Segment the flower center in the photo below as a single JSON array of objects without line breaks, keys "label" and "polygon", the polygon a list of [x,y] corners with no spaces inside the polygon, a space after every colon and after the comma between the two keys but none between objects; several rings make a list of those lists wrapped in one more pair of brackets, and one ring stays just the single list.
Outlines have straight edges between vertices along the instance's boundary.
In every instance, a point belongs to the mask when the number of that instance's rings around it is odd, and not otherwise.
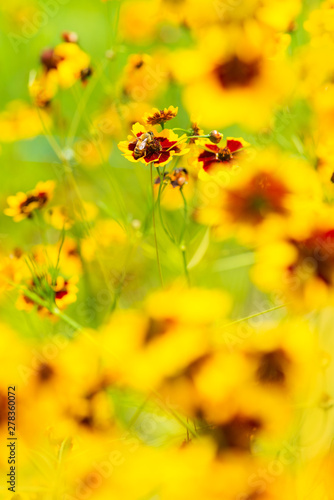
[{"label": "flower center", "polygon": [[162,151],[162,147],[160,142],[156,139],[154,139],[148,144],[147,145],[146,150],[148,155],[149,154],[158,153]]},{"label": "flower center", "polygon": [[257,377],[260,382],[267,383],[276,383],[280,385],[284,384],[284,383],[286,377],[285,370],[289,361],[285,353],[282,349],[277,349],[273,351],[265,353],[261,358],[259,366],[257,372]]},{"label": "flower center", "polygon": [[258,76],[260,69],[259,61],[255,60],[251,62],[247,62],[240,60],[236,55],[233,58],[226,62],[220,65],[215,69],[215,73],[220,83],[223,87],[228,89],[235,87],[245,87],[251,84],[254,79]]},{"label": "flower center", "polygon": [[225,161],[230,161],[233,157],[233,156],[229,148],[227,147],[223,148],[221,148],[218,153],[218,158],[219,160],[224,162]]}]

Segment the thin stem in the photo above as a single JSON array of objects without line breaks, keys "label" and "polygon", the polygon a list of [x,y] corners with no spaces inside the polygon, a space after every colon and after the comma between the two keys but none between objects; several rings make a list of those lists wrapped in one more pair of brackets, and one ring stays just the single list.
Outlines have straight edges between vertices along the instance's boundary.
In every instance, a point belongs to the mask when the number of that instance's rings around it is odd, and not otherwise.
[{"label": "thin stem", "polygon": [[162,173],[160,173],[160,169],[158,168],[159,175],[160,177],[160,181],[158,194],[157,201],[159,216],[162,228],[172,243],[174,244],[176,243],[174,238],[168,229],[164,222],[162,214],[161,205],[161,197],[163,185],[164,176],[166,167],[163,167]]},{"label": "thin stem", "polygon": [[76,330],[82,330],[83,328],[81,325],[61,311],[60,311],[56,305],[49,302],[43,299],[38,295],[36,293],[21,285],[19,285],[9,280],[8,281],[10,284],[21,291],[26,297],[30,299],[36,304],[47,309],[51,313],[60,318],[66,322]]},{"label": "thin stem", "polygon": [[182,254],[183,265],[185,274],[187,281],[189,287],[190,285],[190,278],[187,265],[186,251],[186,247],[184,239],[184,235],[185,233],[188,215],[188,207],[187,202],[185,196],[183,192],[183,188],[181,186],[180,191],[181,195],[183,199],[184,205],[184,218],[183,227],[180,239],[180,246]]},{"label": "thin stem", "polygon": [[156,226],[155,211],[154,187],[153,180],[153,162],[151,162],[150,165],[151,190],[152,194],[152,216],[153,226],[155,245],[156,250],[156,254],[158,269],[162,288],[164,285],[161,267],[159,253],[157,238]]},{"label": "thin stem", "polygon": [[229,326],[245,321],[268,313],[286,307],[286,303],[282,305],[276,306],[272,308],[254,314],[240,319],[229,323],[223,326],[225,326],[225,327]]},{"label": "thin stem", "polygon": [[107,58],[101,65],[94,78],[90,81],[90,85],[87,86],[82,94],[72,121],[68,135],[66,143],[66,148],[72,148],[81,119],[84,112],[89,99],[92,93],[100,79],[103,73],[109,62]]},{"label": "thin stem", "polygon": [[188,286],[190,287],[190,279],[187,262],[186,252],[186,248],[182,246],[181,248],[183,263],[184,270],[187,281]]}]

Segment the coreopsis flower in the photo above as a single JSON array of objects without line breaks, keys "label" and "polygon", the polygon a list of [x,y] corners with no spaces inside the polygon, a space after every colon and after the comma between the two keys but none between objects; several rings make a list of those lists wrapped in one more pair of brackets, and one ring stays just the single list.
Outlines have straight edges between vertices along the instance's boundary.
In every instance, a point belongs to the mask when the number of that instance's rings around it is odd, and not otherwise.
[{"label": "coreopsis flower", "polygon": [[333,12],[334,4],[333,0],[324,0],[321,4],[319,9],[312,10],[310,14],[308,19],[304,22],[304,28],[310,33],[312,45],[317,46],[322,46],[330,44],[333,44],[334,40],[333,17]]},{"label": "coreopsis flower", "polygon": [[[210,337],[210,329],[215,321],[225,316],[229,308],[229,297],[224,293],[217,290],[193,289],[183,289],[177,285],[165,291],[161,291],[151,294],[145,302],[143,311],[129,311],[116,313],[109,324],[104,327],[102,333],[104,350],[111,377],[117,377],[125,385],[146,391],[159,386],[164,379],[177,373],[190,363],[206,353],[212,341]],[[182,297],[182,302],[174,299],[178,296]]]},{"label": "coreopsis flower", "polygon": [[[36,109],[23,101],[11,101],[6,107],[4,111],[0,112],[0,142],[12,142],[35,137],[43,132],[43,128]],[[41,111],[43,122],[48,126],[50,126],[51,122],[49,115],[42,110]]]},{"label": "coreopsis flower", "polygon": [[161,0],[160,7],[163,15],[162,18],[183,25],[189,26],[196,34],[218,25],[224,27],[232,25],[230,24],[239,25],[246,24],[259,25],[272,31],[286,31],[290,29],[292,24],[300,12],[302,5],[301,0],[285,0],[281,1],[277,0],[246,0],[241,3],[237,3],[232,0],[228,2],[222,2],[218,1],[214,3],[212,9],[208,9],[201,0],[184,0],[180,3],[173,0]]},{"label": "coreopsis flower", "polygon": [[55,283],[51,283],[51,287],[54,291],[54,299],[56,304],[59,309],[64,309],[70,304],[74,303],[77,298],[78,286],[77,288],[78,276],[71,277],[70,279],[65,279],[61,276],[58,276]]},{"label": "coreopsis flower", "polygon": [[227,237],[232,234],[243,241],[250,243],[261,230],[270,236],[271,230],[287,224],[300,232],[306,226],[305,210],[320,202],[321,192],[319,180],[315,172],[305,161],[278,154],[276,150],[265,150],[250,158],[236,171],[221,171],[211,180],[204,182],[201,186],[201,202],[195,214],[197,220],[215,228],[216,235]]},{"label": "coreopsis flower", "polygon": [[[139,43],[150,41],[157,34],[158,24],[161,19],[162,21],[162,14],[158,0],[128,0],[122,7],[122,15],[120,19],[120,31],[124,39],[134,43],[135,45]],[[147,13],[147,15],[143,15],[143,13]]]},{"label": "coreopsis flower", "polygon": [[[186,184],[188,183],[188,178],[189,178],[187,169],[182,168],[176,168],[169,173],[165,173],[164,176],[162,183],[169,184],[174,188],[178,187],[181,188]],[[156,177],[155,184],[158,185],[162,182],[161,181],[160,177]]]},{"label": "coreopsis flower", "polygon": [[[69,279],[66,279],[61,276],[56,276],[58,277],[54,280],[49,273],[45,279],[42,277],[35,277],[28,285],[29,290],[30,290],[43,298],[45,293],[49,296],[59,309],[65,309],[70,304],[74,303],[76,300],[76,295],[78,291],[77,285],[78,277],[74,276]],[[45,316],[52,316],[52,312],[48,308],[36,303],[30,296],[25,295],[24,290],[19,296],[16,305],[17,309],[22,310],[30,311],[36,306],[40,315]]]},{"label": "coreopsis flower", "polygon": [[[84,259],[90,262],[96,257],[96,253],[100,250],[109,252],[118,255],[117,261],[121,259],[121,253],[124,257],[124,248],[128,242],[127,234],[121,225],[114,220],[108,219],[97,220],[95,227],[91,230],[91,234],[81,242],[81,250]],[[120,255],[116,254],[118,250]]]},{"label": "coreopsis flower", "polygon": [[68,230],[73,226],[74,222],[69,215],[68,210],[65,206],[54,206],[46,211],[44,217],[45,221],[52,226],[57,229],[61,230],[63,229]]},{"label": "coreopsis flower", "polygon": [[125,67],[121,83],[123,94],[129,99],[134,102],[140,103],[153,100],[157,95],[162,93],[168,83],[169,71],[169,66],[165,60],[164,53],[159,52],[152,55],[145,54],[133,54],[129,56],[128,61]]},{"label": "coreopsis flower", "polygon": [[185,148],[186,135],[179,137],[170,129],[166,129],[158,132],[154,129],[148,130],[139,123],[135,123],[132,129],[133,136],[129,136],[127,141],[121,141],[118,145],[119,149],[124,153],[124,157],[133,162],[149,163],[154,162],[155,166],[162,166],[167,164],[172,160],[174,156],[178,156],[186,154],[189,150]]},{"label": "coreopsis flower", "polygon": [[33,218],[34,211],[42,209],[51,200],[55,186],[55,181],[47,181],[45,182],[39,182],[33,190],[27,193],[20,192],[13,196],[8,196],[7,201],[9,208],[5,209],[4,213],[9,216],[13,217],[14,221],[18,222],[26,218]]},{"label": "coreopsis flower", "polygon": [[31,252],[34,260],[38,267],[46,269],[52,262],[55,267],[58,261],[58,267],[62,275],[70,276],[72,274],[78,275],[82,273],[82,264],[79,244],[72,238],[67,237],[54,245],[40,245],[33,247]]},{"label": "coreopsis flower", "polygon": [[176,117],[178,112],[178,108],[174,108],[173,106],[169,106],[169,108],[165,108],[161,110],[157,109],[158,108],[153,108],[151,112],[145,114],[143,118],[144,122],[148,125],[154,126],[157,125],[161,125],[172,119]]},{"label": "coreopsis flower", "polygon": [[[200,128],[199,123],[199,118],[197,117],[191,117],[191,126],[189,130],[190,135],[193,136],[197,136],[204,135],[204,131]],[[190,146],[195,144],[200,140],[197,138],[193,138],[189,140],[189,144]]]},{"label": "coreopsis flower", "polygon": [[8,254],[0,254],[0,290],[7,290],[12,288],[15,284],[19,284],[23,279],[27,279],[29,276],[29,272],[24,260],[24,255],[23,251],[19,248],[15,248]]},{"label": "coreopsis flower", "polygon": [[214,173],[221,167],[230,167],[236,165],[242,157],[244,149],[249,145],[246,141],[241,138],[235,138],[227,137],[226,142],[222,142],[222,136],[218,142],[219,143],[213,144],[211,140],[200,140],[199,145],[205,149],[200,151],[197,160],[198,163],[206,173]]},{"label": "coreopsis flower", "polygon": [[36,104],[42,107],[49,103],[57,92],[58,87],[67,89],[71,87],[80,79],[83,83],[91,74],[90,61],[90,57],[79,47],[77,43],[71,42],[72,43],[63,42],[54,48],[46,49],[41,53],[40,59],[42,67],[42,71],[40,75],[33,75],[29,84],[30,93]]},{"label": "coreopsis flower", "polygon": [[269,123],[273,108],[281,102],[291,86],[293,81],[284,58],[277,59],[268,57],[268,52],[271,48],[268,42],[266,31],[256,30],[256,34],[231,25],[223,29],[211,29],[200,38],[198,50],[181,50],[171,56],[173,73],[180,82],[185,84],[184,97],[185,104],[190,112],[198,114],[202,117],[203,125],[210,127],[223,127],[237,123],[255,129],[265,126]]},{"label": "coreopsis flower", "polygon": [[295,307],[308,308],[314,308],[334,303],[334,227],[332,223],[333,212],[331,208],[323,207],[320,212],[316,210],[312,213],[307,213],[307,223],[300,232],[296,232],[293,227],[282,227],[280,232],[269,241],[259,247],[255,266],[252,273],[253,279],[260,288],[266,290],[274,290],[283,294]]}]

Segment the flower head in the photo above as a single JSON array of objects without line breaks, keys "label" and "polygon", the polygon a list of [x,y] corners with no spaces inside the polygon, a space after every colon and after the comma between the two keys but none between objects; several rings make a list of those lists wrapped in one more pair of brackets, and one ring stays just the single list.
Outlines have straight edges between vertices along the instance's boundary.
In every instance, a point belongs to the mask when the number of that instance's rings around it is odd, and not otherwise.
[{"label": "flower head", "polygon": [[39,182],[33,190],[27,193],[20,192],[13,196],[9,196],[7,200],[9,208],[5,209],[4,213],[9,216],[13,217],[14,221],[18,222],[26,218],[32,218],[34,211],[44,207],[52,197],[55,185],[54,181],[48,181],[44,182]]},{"label": "flower head", "polygon": [[176,116],[178,112],[178,107],[174,108],[173,106],[169,106],[169,108],[165,108],[161,110],[155,108],[154,107],[150,113],[146,113],[143,118],[146,124],[154,126],[155,125],[160,124],[160,125],[176,117]]},{"label": "flower head", "polygon": [[71,88],[79,79],[84,83],[92,73],[90,66],[90,56],[84,52],[74,40],[74,34],[70,33],[66,35],[67,40],[53,48],[47,48],[43,50],[40,56],[40,60],[42,67],[42,72],[38,75],[33,74],[29,86],[29,91],[37,106],[43,107],[48,104],[57,92],[58,88]]},{"label": "flower head", "polygon": [[180,138],[171,130],[164,130],[158,133],[155,129],[148,130],[139,123],[135,123],[132,130],[133,136],[129,136],[128,141],[121,141],[118,146],[128,160],[134,162],[138,162],[140,161],[147,164],[153,162],[159,166],[165,165],[171,161],[175,155],[178,156],[182,155],[188,152],[188,149],[185,149],[184,141],[186,140],[186,134]]},{"label": "flower head", "polygon": [[226,167],[234,165],[239,157],[243,149],[248,146],[248,143],[241,138],[236,139],[234,138],[227,138],[226,143],[222,145],[221,141],[217,144],[212,144],[212,142],[205,140],[201,143],[204,148],[200,153],[197,160],[205,172],[211,171],[218,167]]}]

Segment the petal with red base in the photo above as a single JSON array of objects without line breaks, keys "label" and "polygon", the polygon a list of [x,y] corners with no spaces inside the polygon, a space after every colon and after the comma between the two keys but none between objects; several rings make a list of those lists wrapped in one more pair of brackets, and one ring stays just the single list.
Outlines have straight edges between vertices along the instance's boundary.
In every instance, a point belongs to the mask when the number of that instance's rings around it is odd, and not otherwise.
[{"label": "petal with red base", "polygon": [[244,147],[244,144],[238,140],[230,139],[228,139],[227,142],[227,146],[229,150],[233,153],[237,151],[238,151]]}]

